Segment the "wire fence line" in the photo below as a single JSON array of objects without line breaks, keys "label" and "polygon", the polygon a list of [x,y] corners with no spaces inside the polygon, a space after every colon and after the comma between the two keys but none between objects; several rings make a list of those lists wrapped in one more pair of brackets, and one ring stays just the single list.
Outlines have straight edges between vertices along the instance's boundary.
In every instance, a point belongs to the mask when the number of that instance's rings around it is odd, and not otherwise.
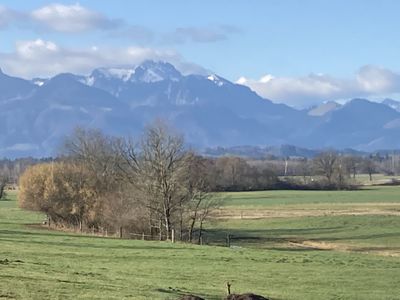
[{"label": "wire fence line", "polygon": [[241,237],[232,235],[228,232],[224,231],[207,230],[203,229],[199,237],[199,230],[194,230],[192,234],[192,241],[189,240],[189,232],[186,231],[182,232],[173,229],[168,240],[166,234],[158,232],[153,234],[148,234],[144,232],[141,233],[137,232],[132,232],[128,230],[119,230],[99,227],[101,228],[93,227],[89,228],[69,227],[50,225],[45,222],[43,222],[41,226],[45,226],[50,229],[63,231],[88,236],[93,236],[106,238],[127,239],[149,241],[166,241],[174,243],[175,242],[184,242],[202,245],[214,245],[230,247],[232,242],[235,240],[240,240]]},{"label": "wire fence line", "polygon": [[[42,222],[42,226],[47,225],[48,228],[79,234],[87,236],[92,236],[110,238],[132,239],[134,240],[157,241],[167,241],[167,236],[163,233],[148,234],[144,233],[132,232],[125,230],[119,230],[104,228],[98,228],[94,227],[90,228],[84,228],[80,229],[79,227],[70,228],[61,226],[49,226],[46,222]],[[177,234],[176,230],[173,229],[171,233],[170,238],[168,241],[172,242],[179,241],[187,241],[189,234],[187,233],[181,233]]]}]

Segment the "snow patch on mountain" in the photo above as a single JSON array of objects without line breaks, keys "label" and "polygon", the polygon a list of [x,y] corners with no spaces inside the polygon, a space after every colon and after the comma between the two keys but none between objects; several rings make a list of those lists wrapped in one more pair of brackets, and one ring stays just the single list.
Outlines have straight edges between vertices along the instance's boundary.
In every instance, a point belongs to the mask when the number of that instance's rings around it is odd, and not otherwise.
[{"label": "snow patch on mountain", "polygon": [[213,82],[217,85],[219,86],[223,86],[226,82],[227,81],[218,76],[214,74],[212,74],[208,76],[207,79]]},{"label": "snow patch on mountain", "polygon": [[32,80],[33,84],[34,84],[38,86],[42,86],[46,81],[45,79],[34,79]]},{"label": "snow patch on mountain", "polygon": [[154,70],[148,69],[150,70],[146,70],[142,76],[140,81],[143,82],[149,83],[154,82],[158,82],[164,80],[165,78],[163,77]]},{"label": "snow patch on mountain", "polygon": [[108,71],[110,75],[121,80],[125,82],[128,81],[135,72],[135,70],[133,69],[127,68],[129,69],[119,68],[109,68]]}]

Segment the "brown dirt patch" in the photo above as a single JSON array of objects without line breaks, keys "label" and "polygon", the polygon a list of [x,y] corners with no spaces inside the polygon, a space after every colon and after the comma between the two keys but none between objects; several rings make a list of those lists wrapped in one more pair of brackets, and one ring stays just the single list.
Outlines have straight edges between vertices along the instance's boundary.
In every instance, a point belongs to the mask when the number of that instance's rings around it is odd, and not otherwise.
[{"label": "brown dirt patch", "polygon": [[274,218],[286,218],[305,217],[328,216],[333,216],[352,215],[356,216],[361,215],[377,215],[396,216],[400,216],[400,205],[394,206],[376,205],[378,206],[362,207],[358,208],[350,207],[348,209],[344,208],[337,209],[333,208],[325,209],[320,208],[314,209],[306,209],[308,208],[300,209],[296,208],[276,209],[242,209],[244,210],[225,208],[213,212],[213,218],[218,219],[251,219]]},{"label": "brown dirt patch", "polygon": [[365,248],[356,247],[348,245],[329,242],[321,241],[315,241],[308,240],[304,241],[290,241],[289,246],[296,247],[313,249],[322,250],[330,250],[344,252],[355,252],[367,254],[371,254],[383,256],[400,257],[400,249],[373,248],[369,247]]}]

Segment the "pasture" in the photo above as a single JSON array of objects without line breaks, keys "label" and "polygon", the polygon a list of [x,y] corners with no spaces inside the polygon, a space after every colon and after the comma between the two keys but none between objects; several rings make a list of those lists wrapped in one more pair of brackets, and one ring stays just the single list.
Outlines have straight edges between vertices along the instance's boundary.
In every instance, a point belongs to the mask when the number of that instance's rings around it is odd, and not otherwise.
[{"label": "pasture", "polygon": [[[319,192],[311,191],[275,191],[223,194],[223,207],[213,215],[213,220],[208,222],[205,239],[210,245],[200,246],[177,243],[124,240],[87,236],[47,230],[36,225],[44,219],[42,215],[17,209],[16,194],[11,194],[8,200],[0,201],[0,299],[177,299],[181,293],[193,293],[209,299],[221,299],[225,294],[225,282],[230,281],[235,292],[251,291],[276,299],[400,299],[400,187],[371,187],[357,191]],[[230,248],[224,246],[227,233],[232,236]]]}]

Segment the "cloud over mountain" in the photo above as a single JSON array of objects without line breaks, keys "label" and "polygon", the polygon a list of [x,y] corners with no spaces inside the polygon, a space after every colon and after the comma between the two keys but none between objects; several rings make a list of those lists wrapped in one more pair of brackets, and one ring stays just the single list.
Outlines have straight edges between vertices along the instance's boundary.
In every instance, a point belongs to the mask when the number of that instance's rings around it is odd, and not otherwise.
[{"label": "cloud over mountain", "polygon": [[400,93],[400,74],[379,66],[367,65],[360,68],[352,79],[337,78],[323,74],[311,74],[307,76],[299,77],[275,77],[269,74],[264,76],[257,80],[242,77],[237,80],[237,83],[246,85],[264,97],[271,99],[277,102],[285,103],[294,106],[301,107],[313,105],[328,100],[347,99],[361,97],[371,97],[386,94]]},{"label": "cloud over mountain", "polygon": [[172,50],[158,50],[153,48],[132,46],[115,48],[104,48],[94,46],[90,48],[83,48],[79,49],[63,47],[53,42],[40,39],[33,40],[21,41],[16,43],[15,51],[10,53],[0,53],[0,63],[2,68],[11,74],[27,78],[42,76],[46,77],[55,75],[56,73],[68,72],[84,74],[99,66],[132,65],[138,64],[146,60],[150,59],[166,61],[171,61],[184,73],[199,72],[201,73],[204,69],[196,65],[184,61],[182,57],[176,52]]}]

